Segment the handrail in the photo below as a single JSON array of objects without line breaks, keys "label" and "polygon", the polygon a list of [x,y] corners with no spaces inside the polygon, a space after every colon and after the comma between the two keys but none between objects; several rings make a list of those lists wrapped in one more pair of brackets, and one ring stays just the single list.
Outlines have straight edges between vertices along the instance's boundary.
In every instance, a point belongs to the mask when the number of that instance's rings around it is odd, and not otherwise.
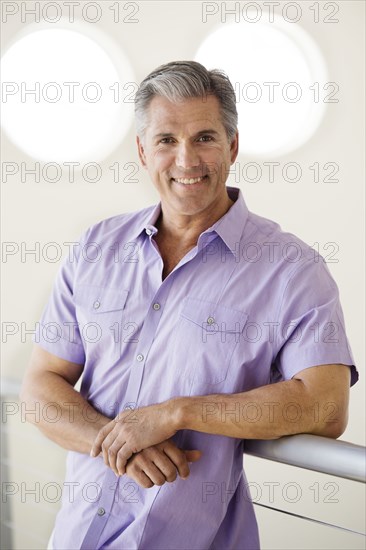
[{"label": "handrail", "polygon": [[[300,434],[284,437],[274,440],[245,440],[245,453],[251,455],[270,460],[347,479],[366,483],[366,451],[364,447],[347,442],[309,434]],[[21,383],[13,379],[3,378],[1,382],[1,396],[18,397]]]},{"label": "handrail", "polygon": [[11,378],[5,377],[1,377],[0,383],[1,397],[5,397],[5,396],[18,398],[20,392],[21,384],[18,380]]},{"label": "handrail", "polygon": [[300,434],[284,437],[274,440],[245,440],[245,453],[251,455],[278,462],[343,478],[366,483],[366,451],[365,447],[347,442],[309,434]]}]

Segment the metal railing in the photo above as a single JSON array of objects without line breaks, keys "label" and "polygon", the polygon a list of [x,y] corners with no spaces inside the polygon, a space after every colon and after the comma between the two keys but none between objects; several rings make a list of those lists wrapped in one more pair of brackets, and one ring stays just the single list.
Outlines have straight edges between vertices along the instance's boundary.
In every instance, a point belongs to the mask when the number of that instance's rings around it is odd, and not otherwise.
[{"label": "metal railing", "polygon": [[245,445],[245,453],[251,455],[278,462],[351,480],[366,483],[366,451],[364,447],[347,442],[314,435],[300,434],[273,440],[246,440]]},{"label": "metal railing", "polygon": [[[245,440],[245,454],[292,466],[365,484],[366,480],[366,448],[348,442],[307,434],[298,434],[274,440]],[[271,505],[253,502],[255,506],[268,509],[275,513],[285,514],[320,526],[337,529],[342,532],[355,536],[366,537],[364,532],[327,521],[323,521],[318,518],[303,515]]]}]

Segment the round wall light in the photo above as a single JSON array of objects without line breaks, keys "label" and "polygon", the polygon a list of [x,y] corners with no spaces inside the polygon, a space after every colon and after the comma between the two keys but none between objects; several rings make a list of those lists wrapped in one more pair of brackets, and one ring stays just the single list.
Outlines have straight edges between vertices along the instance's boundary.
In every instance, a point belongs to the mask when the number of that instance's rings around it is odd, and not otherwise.
[{"label": "round wall light", "polygon": [[133,121],[134,102],[133,94],[138,86],[126,55],[104,33],[96,29],[84,31],[83,24],[73,25],[73,31],[59,23],[57,28],[36,30],[30,25],[27,34],[17,35],[1,59],[2,81],[2,127],[12,142],[28,155],[40,161],[71,162],[101,161],[115,148],[128,132]]},{"label": "round wall light", "polygon": [[199,48],[195,58],[209,69],[217,68],[223,70],[229,77],[235,89],[239,119],[240,142],[240,151],[245,154],[260,157],[274,157],[296,149],[308,140],[318,127],[324,114],[324,91],[327,75],[325,63],[322,54],[314,41],[301,26],[286,21],[275,15],[273,23],[259,21],[222,24],[207,37]]}]

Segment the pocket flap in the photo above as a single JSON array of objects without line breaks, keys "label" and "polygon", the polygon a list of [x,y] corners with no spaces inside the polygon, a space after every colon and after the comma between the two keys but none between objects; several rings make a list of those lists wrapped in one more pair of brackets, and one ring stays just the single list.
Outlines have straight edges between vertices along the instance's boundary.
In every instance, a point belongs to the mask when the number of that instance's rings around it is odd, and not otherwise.
[{"label": "pocket flap", "polygon": [[208,332],[212,332],[241,333],[243,330],[249,315],[244,312],[211,302],[201,300],[196,298],[186,297],[184,301],[183,307],[181,312],[181,316],[189,320]]},{"label": "pocket flap", "polygon": [[75,300],[78,305],[87,309],[97,314],[121,310],[124,309],[129,291],[125,290],[108,288],[96,286],[88,286],[80,286],[76,288],[75,295]]}]

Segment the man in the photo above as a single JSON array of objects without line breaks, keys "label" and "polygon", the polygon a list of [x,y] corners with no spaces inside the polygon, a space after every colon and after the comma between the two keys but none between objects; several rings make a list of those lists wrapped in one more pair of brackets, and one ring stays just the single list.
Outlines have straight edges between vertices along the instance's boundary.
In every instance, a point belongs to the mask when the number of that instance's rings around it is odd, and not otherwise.
[{"label": "man", "polygon": [[[65,259],[40,324],[36,347],[23,385],[22,399],[29,403],[56,402],[63,414],[56,424],[42,420],[39,427],[48,437],[69,450],[66,481],[74,489],[65,493],[54,531],[54,548],[177,549],[258,549],[259,543],[253,507],[248,495],[243,467],[244,439],[270,439],[297,433],[310,433],[337,438],[346,427],[349,387],[358,379],[345,334],[337,288],[323,260],[295,236],[282,232],[277,224],[248,212],[240,190],[225,186],[228,173],[238,154],[237,116],[234,91],[227,77],[219,71],[208,71],[199,63],[182,61],[160,66],[143,81],[136,96],[137,143],[140,160],[160,194],[160,205],[102,221],[85,232],[73,257]],[[72,388],[82,375],[81,393]],[[97,246],[97,262],[87,251]],[[86,497],[91,486],[96,498]]]}]

